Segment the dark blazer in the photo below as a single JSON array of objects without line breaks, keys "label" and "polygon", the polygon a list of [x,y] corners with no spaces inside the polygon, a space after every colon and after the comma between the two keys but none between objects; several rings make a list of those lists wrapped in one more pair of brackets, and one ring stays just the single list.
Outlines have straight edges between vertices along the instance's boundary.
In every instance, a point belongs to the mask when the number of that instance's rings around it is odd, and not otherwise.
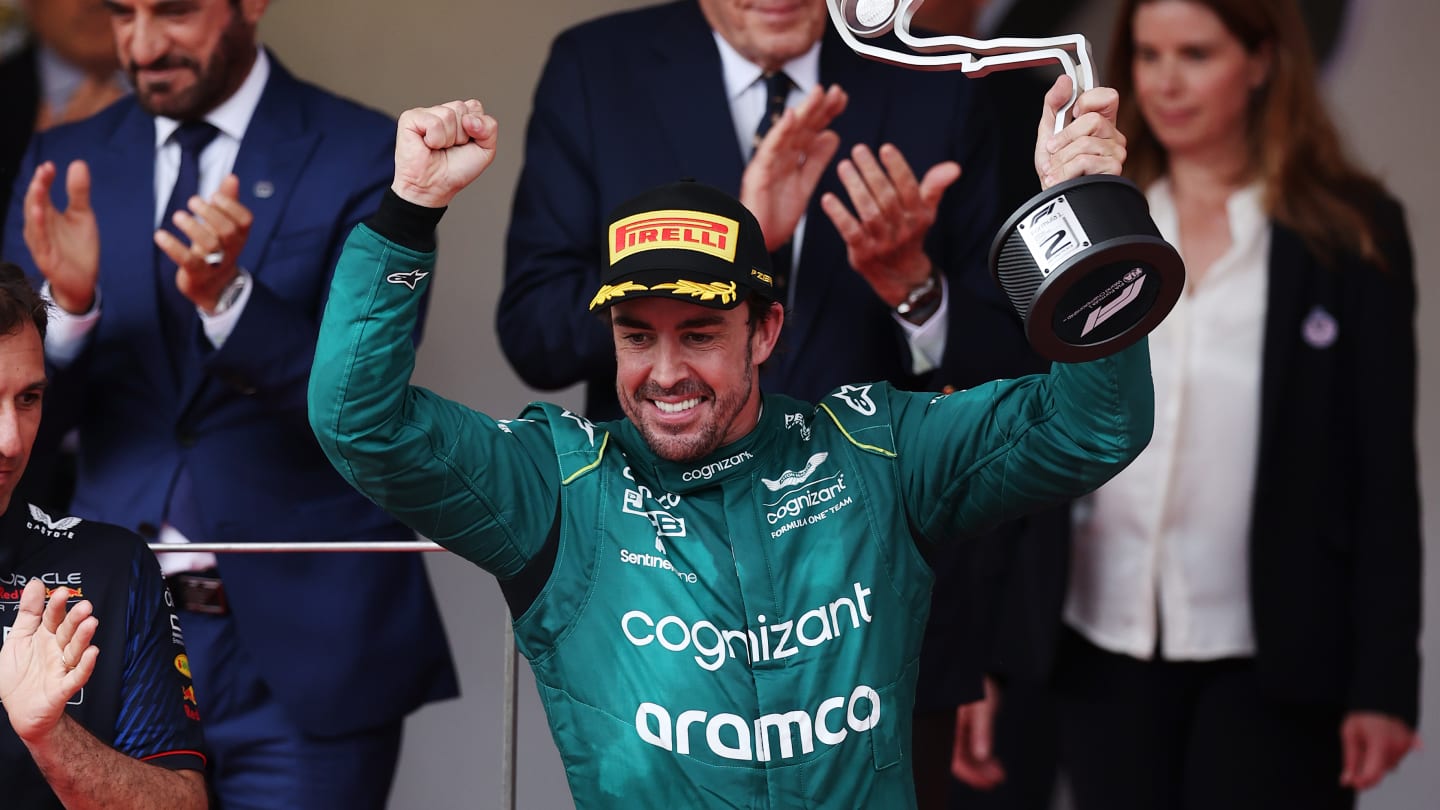
[{"label": "dark blazer", "polygon": [[[1389,267],[1384,272],[1350,255],[1326,267],[1292,229],[1273,225],[1263,357],[1259,449],[1250,532],[1251,597],[1261,680],[1275,695],[1288,699],[1324,701],[1348,710],[1374,710],[1417,724],[1422,565],[1415,432],[1416,373],[1414,272],[1403,212],[1396,201],[1379,198],[1372,207]],[[1018,558],[989,548],[990,590],[1006,607],[993,623],[997,668],[1033,679],[1048,674],[1057,643],[1068,565],[1069,521],[1062,514],[1025,538]]]},{"label": "dark blazer", "polygon": [[[525,383],[544,390],[587,383],[587,411],[596,419],[616,417],[613,345],[608,327],[586,313],[589,301],[599,287],[604,218],[616,204],[651,186],[690,177],[737,194],[744,165],[725,92],[720,56],[710,29],[694,0],[682,1],[601,18],[562,33],[554,43],[537,91],[508,235],[505,280],[496,318],[502,349]],[[921,378],[909,374],[909,349],[888,308],[849,265],[843,241],[817,202],[826,190],[848,199],[832,166],[826,173],[809,208],[793,308],[788,314],[780,348],[762,371],[762,387],[815,402],[839,384],[884,379],[914,391],[966,386],[1040,367],[1025,345],[1018,320],[984,266],[1000,212],[995,209],[995,140],[972,80],[956,72],[928,73],[901,69],[857,57],[828,26],[820,51],[820,82],[840,84],[849,94],[849,106],[833,124],[842,141],[837,160],[857,144],[896,143],[918,174],[946,158],[960,161],[964,174],[946,195],[927,244],[929,254],[950,281],[949,332],[944,366]]]},{"label": "dark blazer", "polygon": [[[74,424],[81,432],[74,514],[122,525],[154,538],[179,467],[186,465],[201,513],[192,541],[413,540],[412,533],[348,487],[323,456],[306,422],[306,390],[316,335],[335,262],[350,228],[373,211],[392,174],[394,124],[387,118],[293,78],[272,56],[270,77],[233,167],[241,182],[241,201],[256,217],[239,263],[254,275],[253,293],[232,334],[219,350],[209,345],[195,319],[177,380],[161,330],[154,255],[154,122],[130,97],[89,119],[35,136],[21,171],[28,178],[39,161],[89,160],[93,184],[91,198],[101,231],[100,319],[81,357],[53,377],[42,431],[51,438]],[[395,720],[426,701],[456,695],[456,683],[440,621],[419,554],[222,554],[219,564],[241,639],[278,699],[308,733],[334,735]],[[23,221],[18,201],[10,207],[6,232],[18,245]],[[27,252],[15,255],[33,277],[38,274]],[[66,205],[63,183],[56,182],[55,204]]]},{"label": "dark blazer", "polygon": [[[1284,695],[1337,701],[1348,709],[1381,711],[1417,725],[1422,574],[1415,430],[1416,412],[1415,284],[1413,259],[1402,209],[1394,200],[1380,199],[1373,206],[1388,270],[1383,273],[1353,257],[1325,268],[1294,232],[1276,225],[1272,244],[1262,387],[1260,443],[1251,533],[1251,586],[1261,675]],[[1323,331],[1323,312],[1333,316],[1339,332],[1329,348],[1315,345],[1316,329]]]},{"label": "dark blazer", "polygon": [[[36,49],[33,42],[0,61],[0,97],[3,101],[3,113],[0,117],[0,210],[4,210],[17,179],[20,164],[32,134],[39,109],[40,99],[39,75]],[[7,250],[0,232],[0,258],[9,258],[10,254],[23,249],[23,243]]]}]

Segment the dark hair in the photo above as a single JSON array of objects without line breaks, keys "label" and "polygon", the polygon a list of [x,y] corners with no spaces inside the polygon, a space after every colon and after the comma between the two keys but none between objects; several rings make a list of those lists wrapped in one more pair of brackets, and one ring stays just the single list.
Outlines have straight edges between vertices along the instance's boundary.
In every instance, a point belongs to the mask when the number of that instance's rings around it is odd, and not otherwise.
[{"label": "dark hair", "polygon": [[[1337,252],[1353,253],[1384,268],[1374,224],[1367,214],[1367,204],[1383,192],[1378,183],[1346,157],[1337,131],[1320,96],[1309,36],[1295,0],[1192,0],[1212,11],[1250,54],[1269,46],[1271,53],[1270,71],[1265,83],[1251,94],[1247,125],[1250,174],[1263,180],[1263,207],[1270,218],[1298,232],[1323,261],[1333,259]],[[1166,172],[1167,154],[1133,102],[1134,18],[1138,7],[1152,0],[1124,0],[1117,14],[1107,69],[1108,80],[1122,99],[1117,125],[1128,137],[1125,175],[1143,188]]]},{"label": "dark hair", "polygon": [[0,261],[0,334],[13,335],[22,331],[26,321],[33,323],[42,339],[45,335],[48,320],[47,307],[22,270],[13,263]]},{"label": "dark hair", "polygon": [[771,308],[779,302],[766,296],[757,294],[752,294],[747,297],[745,302],[748,310],[748,320],[752,335],[756,325],[770,316]]}]

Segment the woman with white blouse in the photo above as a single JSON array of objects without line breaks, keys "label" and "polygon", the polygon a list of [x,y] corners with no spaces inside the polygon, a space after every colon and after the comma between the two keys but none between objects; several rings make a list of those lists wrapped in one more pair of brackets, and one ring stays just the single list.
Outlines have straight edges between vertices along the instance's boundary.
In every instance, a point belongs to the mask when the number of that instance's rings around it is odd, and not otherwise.
[{"label": "woman with white blouse", "polygon": [[1375,785],[1416,743],[1421,568],[1415,447],[1414,275],[1402,211],[1383,189],[1346,159],[1318,94],[1307,36],[1294,0],[1125,0],[1118,20],[1109,75],[1122,96],[1120,129],[1130,137],[1126,174],[1146,192],[1156,224],[1185,260],[1188,282],[1182,300],[1149,339],[1156,391],[1155,438],[1136,462],[1074,508],[1069,581],[1056,683],[1060,701],[1062,757],[1078,810],[1354,807],[1355,791]]}]

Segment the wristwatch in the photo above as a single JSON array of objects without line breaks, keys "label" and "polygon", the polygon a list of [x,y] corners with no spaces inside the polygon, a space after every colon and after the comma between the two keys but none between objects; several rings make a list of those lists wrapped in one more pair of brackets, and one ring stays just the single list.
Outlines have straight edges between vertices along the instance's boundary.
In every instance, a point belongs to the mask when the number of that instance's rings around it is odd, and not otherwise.
[{"label": "wristwatch", "polygon": [[894,308],[895,313],[909,322],[916,325],[924,324],[938,309],[943,295],[943,289],[936,275],[933,271],[921,284],[910,291],[905,299]]},{"label": "wristwatch", "polygon": [[238,272],[236,276],[219,294],[213,310],[208,313],[211,317],[220,316],[233,306],[239,299],[244,290],[248,287],[250,280],[250,275],[242,270]]}]

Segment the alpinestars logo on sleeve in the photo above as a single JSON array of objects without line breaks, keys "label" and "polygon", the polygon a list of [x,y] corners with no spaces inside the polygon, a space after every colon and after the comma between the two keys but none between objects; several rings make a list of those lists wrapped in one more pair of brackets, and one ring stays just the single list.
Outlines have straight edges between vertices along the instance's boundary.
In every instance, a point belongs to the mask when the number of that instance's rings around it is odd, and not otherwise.
[{"label": "alpinestars logo on sleeve", "polygon": [[416,289],[417,285],[423,278],[427,277],[430,273],[417,268],[411,271],[403,273],[398,272],[389,274],[386,278],[387,283],[407,286],[412,292]]}]

